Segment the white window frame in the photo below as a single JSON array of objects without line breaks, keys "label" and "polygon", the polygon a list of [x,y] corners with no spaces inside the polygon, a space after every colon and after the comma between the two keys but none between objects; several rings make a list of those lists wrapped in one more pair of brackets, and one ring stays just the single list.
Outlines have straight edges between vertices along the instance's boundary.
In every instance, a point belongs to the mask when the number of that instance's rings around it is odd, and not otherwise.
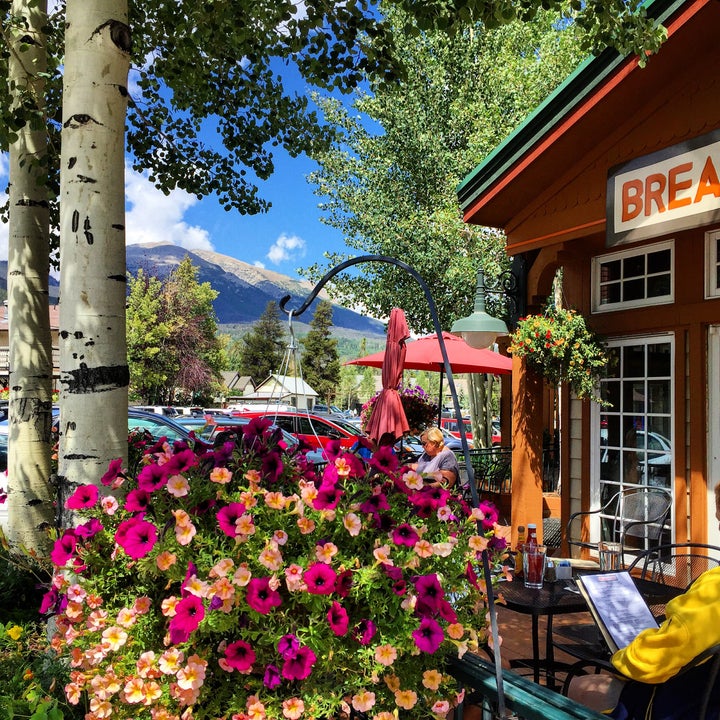
[{"label": "white window frame", "polygon": [[705,232],[705,299],[708,299],[720,297],[720,285],[716,279],[718,274],[717,271],[720,264],[720,258],[717,250],[718,242],[720,239],[720,229],[716,230]]},{"label": "white window frame", "polygon": [[[591,403],[591,436],[590,459],[591,463],[590,484],[590,508],[598,508],[601,503],[601,428],[600,422],[602,407],[597,403]],[[641,343],[646,345],[651,344],[669,342],[671,346],[671,357],[675,352],[675,336],[673,332],[648,335],[623,337],[608,340],[608,346],[619,347]],[[673,431],[669,440],[673,449],[670,470],[670,486],[669,490],[675,504],[675,435]],[[674,364],[671,364],[670,389],[670,408],[669,417],[673,419],[675,411],[675,391],[676,373]],[[597,542],[600,538],[600,518],[598,514],[590,516],[590,538],[592,542]],[[675,528],[674,515],[670,513],[670,522],[671,542],[675,542]]]},{"label": "white window frame", "polygon": [[[663,304],[670,304],[674,302],[674,238],[658,243],[593,257],[591,269],[592,285],[592,313],[597,314]],[[670,249],[670,290],[667,295],[654,297],[646,297],[630,301],[621,301],[609,304],[602,304],[600,295],[601,287],[600,273],[603,264],[631,257],[644,255]],[[647,274],[641,277],[648,278]]]}]

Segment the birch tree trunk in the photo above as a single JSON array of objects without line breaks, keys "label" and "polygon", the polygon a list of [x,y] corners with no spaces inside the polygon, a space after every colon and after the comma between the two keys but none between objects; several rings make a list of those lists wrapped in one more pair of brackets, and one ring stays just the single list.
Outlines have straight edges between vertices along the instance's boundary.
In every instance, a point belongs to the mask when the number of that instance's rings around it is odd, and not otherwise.
[{"label": "birch tree trunk", "polygon": [[49,218],[46,188],[37,181],[45,171],[39,163],[46,159],[47,136],[42,119],[44,104],[44,80],[37,75],[47,69],[46,41],[41,29],[46,23],[47,0],[35,3],[13,0],[11,13],[24,22],[12,25],[9,65],[10,90],[15,106],[30,108],[41,117],[27,122],[9,148],[10,177],[9,200],[10,204],[8,269],[9,387],[8,536],[11,541],[44,555],[51,547],[47,530],[54,520],[53,495],[50,484],[51,462],[50,434],[52,391],[52,345],[49,320],[48,281],[49,271]]},{"label": "birch tree trunk", "polygon": [[61,410],[59,474],[65,498],[80,483],[97,483],[112,459],[127,457],[127,415],[129,374],[126,353],[125,319],[126,281],[124,170],[124,134],[130,42],[126,0],[68,0],[66,8],[66,45],[64,75],[61,174],[61,249],[60,322]]}]

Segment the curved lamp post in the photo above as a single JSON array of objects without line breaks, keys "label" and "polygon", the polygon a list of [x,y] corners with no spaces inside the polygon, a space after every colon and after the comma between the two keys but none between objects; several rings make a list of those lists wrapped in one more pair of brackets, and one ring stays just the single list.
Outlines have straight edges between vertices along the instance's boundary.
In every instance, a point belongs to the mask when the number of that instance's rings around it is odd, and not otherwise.
[{"label": "curved lamp post", "polygon": [[[432,321],[438,338],[448,385],[452,397],[454,410],[458,424],[462,449],[469,483],[473,506],[477,508],[479,504],[474,472],[470,459],[469,448],[459,401],[449,360],[437,312],[437,308],[429,287],[416,270],[406,263],[390,256],[378,255],[365,255],[349,259],[339,264],[326,273],[317,283],[303,303],[297,309],[285,309],[292,296],[286,295],[280,300],[279,307],[291,318],[302,315],[308,308],[327,282],[338,273],[357,264],[372,262],[378,262],[393,265],[402,269],[414,278],[423,291],[429,306]],[[497,621],[487,551],[483,551],[483,559],[490,616],[495,639],[494,646],[498,696],[498,709],[500,718],[505,716],[505,707],[499,642],[497,640]],[[484,307],[484,288],[482,302]],[[482,276],[480,271],[479,280]]]}]

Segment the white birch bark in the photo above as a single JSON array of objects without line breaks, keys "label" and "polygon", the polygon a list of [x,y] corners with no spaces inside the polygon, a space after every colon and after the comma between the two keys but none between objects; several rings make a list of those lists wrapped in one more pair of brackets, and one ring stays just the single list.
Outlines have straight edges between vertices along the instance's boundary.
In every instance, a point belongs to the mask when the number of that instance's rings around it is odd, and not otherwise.
[{"label": "white birch bark", "polygon": [[[9,147],[10,201],[8,272],[9,380],[8,537],[13,542],[44,555],[49,548],[49,537],[46,530],[54,521],[53,494],[50,484],[50,434],[52,391],[52,346],[49,319],[48,288],[49,262],[49,222],[47,192],[36,180],[42,170],[37,163],[46,155],[47,135],[43,129],[33,131],[29,122],[18,133],[18,140]],[[24,25],[12,25],[9,70],[10,89],[16,105],[21,105],[23,97],[41,113],[44,107],[44,81],[36,75],[45,71],[47,58],[45,38],[41,31],[46,22],[46,0],[32,4],[22,0],[13,0],[11,13],[24,20]]]},{"label": "white birch bark", "polygon": [[64,72],[61,177],[61,282],[60,323],[61,411],[59,474],[66,497],[79,483],[97,483],[112,459],[127,456],[128,367],[126,354],[125,319],[126,285],[124,166],[124,133],[130,41],[127,16],[127,0],[68,0],[66,8],[66,47]]}]

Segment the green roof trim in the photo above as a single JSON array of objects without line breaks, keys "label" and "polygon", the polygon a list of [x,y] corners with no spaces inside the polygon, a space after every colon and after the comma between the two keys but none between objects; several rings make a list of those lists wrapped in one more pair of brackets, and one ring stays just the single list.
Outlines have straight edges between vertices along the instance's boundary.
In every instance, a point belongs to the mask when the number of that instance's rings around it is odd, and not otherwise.
[{"label": "green roof trim", "polygon": [[[457,187],[456,191],[461,209],[465,211],[485,192],[495,183],[554,127],[587,97],[592,95],[617,69],[628,58],[613,49],[607,49],[596,56],[591,56],[580,64],[576,70],[529,115],[524,122],[487,156]],[[689,0],[653,0],[647,4],[648,14],[662,24]]]}]

